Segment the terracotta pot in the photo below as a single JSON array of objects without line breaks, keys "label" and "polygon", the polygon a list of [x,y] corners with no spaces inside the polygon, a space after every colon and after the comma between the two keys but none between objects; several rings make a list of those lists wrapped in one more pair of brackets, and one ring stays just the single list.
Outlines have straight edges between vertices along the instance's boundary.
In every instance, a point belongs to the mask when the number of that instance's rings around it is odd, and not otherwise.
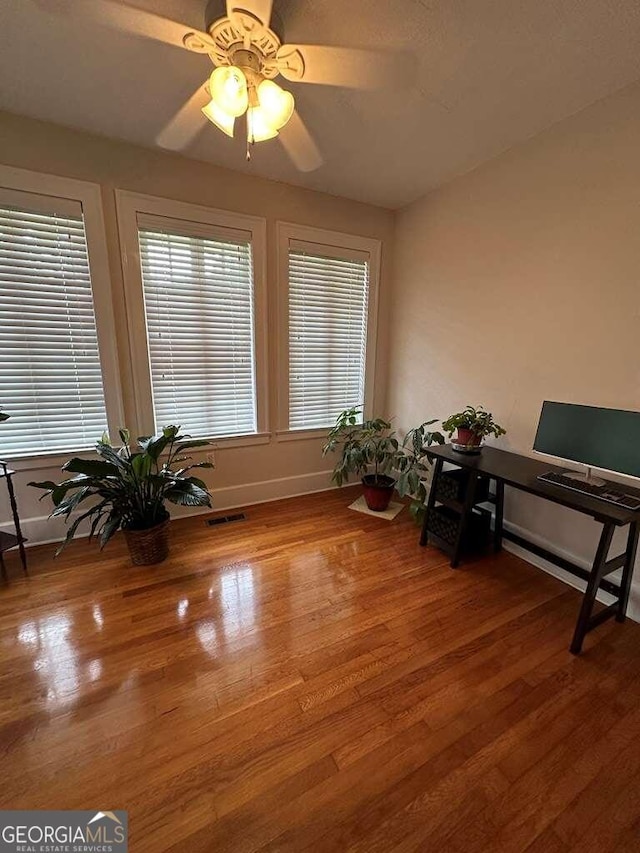
[{"label": "terracotta pot", "polygon": [[463,445],[475,447],[480,446],[482,440],[482,436],[478,435],[469,429],[459,427],[457,430],[457,443]]},{"label": "terracotta pot", "polygon": [[379,475],[376,480],[375,475],[367,475],[362,478],[363,492],[368,508],[373,511],[382,512],[388,508],[395,486],[395,480],[385,475]]},{"label": "terracotta pot", "polygon": [[165,560],[169,553],[169,529],[170,519],[168,513],[166,518],[154,527],[142,530],[124,530],[125,537],[133,565],[151,565],[159,563]]}]

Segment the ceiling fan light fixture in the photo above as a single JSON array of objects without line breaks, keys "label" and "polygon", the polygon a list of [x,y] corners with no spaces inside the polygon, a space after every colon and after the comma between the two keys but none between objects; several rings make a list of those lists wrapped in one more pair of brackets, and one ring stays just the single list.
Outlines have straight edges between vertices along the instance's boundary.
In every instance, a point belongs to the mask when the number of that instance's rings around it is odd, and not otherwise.
[{"label": "ceiling fan light fixture", "polygon": [[261,106],[250,107],[247,111],[247,138],[249,143],[259,142],[274,138],[278,135],[278,128],[274,125],[269,116]]},{"label": "ceiling fan light fixture", "polygon": [[246,111],[249,103],[247,80],[242,70],[235,66],[218,66],[210,76],[209,87],[212,103],[229,116],[238,117]]},{"label": "ceiling fan light fixture", "polygon": [[265,79],[259,85],[257,89],[257,94],[260,108],[264,113],[267,118],[269,124],[279,130],[286,125],[293,113],[295,104],[293,96],[290,92],[284,90],[277,84],[271,80]]},{"label": "ceiling fan light fixture", "polygon": [[229,114],[219,107],[215,101],[211,100],[207,105],[202,108],[202,112],[206,118],[227,135],[232,138],[234,134],[234,129],[235,117]]},{"label": "ceiling fan light fixture", "polygon": [[[186,129],[187,115],[198,106],[206,118],[230,138],[236,135],[236,119],[241,119],[242,134],[246,139],[246,158],[250,161],[253,143],[275,138],[286,127],[281,139],[286,152],[299,170],[310,171],[319,167],[322,158],[295,107],[294,96],[273,81],[279,75],[292,82],[326,83],[330,85],[357,85],[361,75],[350,75],[354,52],[341,48],[328,48],[317,45],[282,44],[279,21],[271,22],[272,0],[213,0],[209,1],[205,15],[205,30],[184,32],[185,26],[174,24],[180,41],[188,50],[207,55],[214,66],[207,83],[200,86],[157,138],[158,145],[181,150],[195,137],[198,127],[193,121],[193,132]],[[117,5],[119,0],[94,0],[95,4]],[[345,65],[348,70],[334,73],[333,65]],[[202,107],[203,89],[207,92],[209,103]],[[358,57],[366,52],[356,51]]]}]

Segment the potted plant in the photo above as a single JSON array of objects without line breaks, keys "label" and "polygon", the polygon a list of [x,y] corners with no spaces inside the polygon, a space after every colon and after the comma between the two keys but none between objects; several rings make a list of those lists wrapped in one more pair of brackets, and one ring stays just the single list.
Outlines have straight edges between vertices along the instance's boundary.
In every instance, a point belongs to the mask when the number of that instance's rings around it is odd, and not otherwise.
[{"label": "potted plant", "polygon": [[72,458],[61,470],[77,475],[58,484],[50,481],[28,484],[46,491],[42,497],[51,496],[54,506],[51,517],[65,517],[67,522],[75,510],[85,501],[91,502],[89,508],[74,519],[56,555],[71,541],[82,521],[91,519],[90,536],[98,535],[101,550],[119,528],[124,532],[133,565],[148,565],[160,562],[167,557],[169,548],[168,532],[169,514],[165,505],[166,501],[179,505],[211,507],[211,497],[206,484],[200,479],[189,474],[192,469],[213,467],[208,461],[177,467],[191,459],[184,451],[211,444],[206,440],[193,440],[187,435],[180,435],[180,426],[166,426],[159,435],[137,438],[138,450],[132,450],[129,430],[119,430],[122,446],[117,450],[105,433],[95,446],[99,459]]},{"label": "potted plant", "polygon": [[442,427],[451,439],[453,432],[457,432],[456,444],[466,448],[474,449],[479,448],[484,437],[491,435],[498,437],[505,434],[506,430],[495,422],[491,413],[486,411],[482,406],[476,407],[468,406],[462,411],[451,415],[442,423]]},{"label": "potted plant", "polygon": [[[419,499],[420,493],[427,494],[420,475],[428,468],[424,460],[424,448],[435,442],[444,443],[442,434],[426,429],[436,421],[429,421],[409,432],[401,446],[389,422],[379,417],[361,421],[362,409],[356,406],[343,411],[338,417],[335,425],[330,432],[323,450],[323,456],[338,450],[341,455],[333,470],[332,481],[339,486],[348,481],[351,475],[361,475],[365,500],[370,510],[377,511],[386,511],[396,486],[401,496],[410,494]],[[391,475],[398,472],[398,480]]]}]

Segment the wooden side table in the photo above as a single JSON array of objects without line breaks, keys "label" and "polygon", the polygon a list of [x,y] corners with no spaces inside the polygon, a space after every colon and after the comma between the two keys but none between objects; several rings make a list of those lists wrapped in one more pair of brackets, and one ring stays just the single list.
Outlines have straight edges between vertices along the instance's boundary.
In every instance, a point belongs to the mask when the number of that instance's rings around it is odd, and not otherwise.
[{"label": "wooden side table", "polygon": [[8,467],[6,463],[0,460],[0,479],[4,479],[6,483],[13,518],[15,533],[0,531],[0,569],[3,579],[7,581],[7,575],[4,560],[4,552],[17,546],[19,550],[22,565],[24,573],[27,574],[27,567],[26,552],[23,544],[27,541],[22,534],[12,478],[14,471]]}]

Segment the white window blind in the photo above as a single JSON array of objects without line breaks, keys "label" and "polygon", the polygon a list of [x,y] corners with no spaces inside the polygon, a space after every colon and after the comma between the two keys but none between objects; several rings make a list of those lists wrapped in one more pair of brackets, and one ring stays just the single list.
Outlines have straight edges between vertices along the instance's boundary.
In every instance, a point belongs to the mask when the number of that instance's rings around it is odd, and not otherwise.
[{"label": "white window blind", "polygon": [[7,190],[0,192],[0,406],[11,416],[0,428],[0,457],[86,447],[95,443],[107,425],[86,240],[81,203]]},{"label": "white window blind", "polygon": [[254,305],[251,242],[246,232],[217,232],[212,226],[138,213],[139,243],[148,339],[155,422],[157,430],[169,424],[179,424],[191,435],[208,437],[256,433],[254,350]]},{"label": "white window blind", "polygon": [[364,402],[365,371],[369,285],[369,262],[366,253],[326,248],[291,240],[289,251],[289,429],[304,429],[331,425],[343,409]]}]

